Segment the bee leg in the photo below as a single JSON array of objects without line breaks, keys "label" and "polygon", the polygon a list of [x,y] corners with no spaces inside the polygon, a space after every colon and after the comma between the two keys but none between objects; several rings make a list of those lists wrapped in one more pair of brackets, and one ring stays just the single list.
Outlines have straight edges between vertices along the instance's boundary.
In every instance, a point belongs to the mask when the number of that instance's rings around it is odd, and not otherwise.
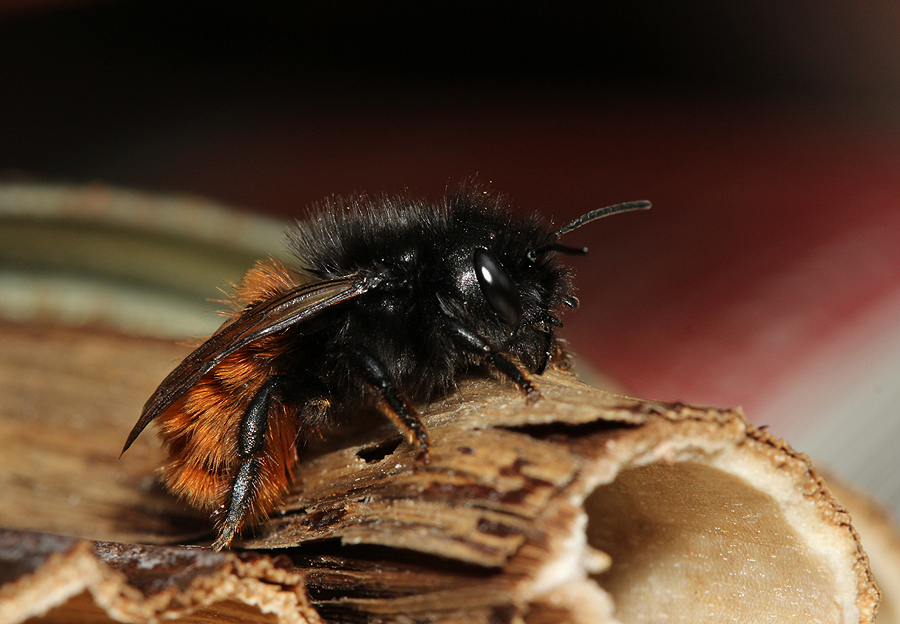
[{"label": "bee leg", "polygon": [[422,457],[426,457],[430,449],[430,440],[425,426],[417,412],[394,386],[392,381],[384,366],[373,354],[361,348],[347,346],[344,351],[362,374],[366,381],[381,393],[385,412],[406,435],[410,441],[417,445]]},{"label": "bee leg", "polygon": [[219,529],[219,535],[212,548],[217,551],[229,546],[252,506],[257,493],[255,483],[259,473],[260,457],[265,447],[265,440],[268,429],[268,416],[273,395],[281,382],[281,377],[272,376],[263,384],[249,404],[241,420],[238,439],[238,456],[241,462],[235,479],[230,489],[226,515]]},{"label": "bee leg", "polygon": [[491,346],[485,339],[455,320],[445,316],[443,322],[445,327],[459,344],[468,350],[482,356],[488,362],[501,373],[511,380],[520,390],[524,392],[528,401],[533,402],[538,400],[541,396],[539,391],[517,364]]}]

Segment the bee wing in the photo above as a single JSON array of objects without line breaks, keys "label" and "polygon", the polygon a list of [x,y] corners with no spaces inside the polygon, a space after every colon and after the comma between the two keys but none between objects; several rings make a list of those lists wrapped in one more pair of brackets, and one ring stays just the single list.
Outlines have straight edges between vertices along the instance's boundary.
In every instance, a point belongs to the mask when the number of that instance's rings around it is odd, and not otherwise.
[{"label": "bee wing", "polygon": [[274,298],[246,308],[233,322],[223,327],[182,361],[164,380],[144,405],[141,416],[131,431],[122,451],[124,453],[148,424],[178,399],[227,356],[259,339],[305,321],[337,304],[353,299],[372,289],[378,283],[377,279],[354,275],[346,277],[320,281],[301,285]]}]

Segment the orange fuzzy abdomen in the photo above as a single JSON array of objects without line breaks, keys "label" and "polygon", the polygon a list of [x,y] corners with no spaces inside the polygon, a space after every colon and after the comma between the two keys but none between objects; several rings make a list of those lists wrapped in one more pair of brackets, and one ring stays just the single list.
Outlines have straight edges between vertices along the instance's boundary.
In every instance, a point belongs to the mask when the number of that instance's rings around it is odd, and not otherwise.
[{"label": "orange fuzzy abdomen", "polygon": [[[274,372],[273,362],[282,351],[279,338],[275,336],[261,339],[225,358],[157,418],[159,435],[170,456],[162,468],[163,479],[168,489],[197,508],[216,513],[228,506],[231,488],[241,462],[238,441],[242,419],[255,395]],[[263,451],[258,457],[259,467],[254,486],[256,493],[248,518],[257,519],[271,511],[288,490],[297,460],[296,441],[300,422],[293,412],[294,408],[275,400],[271,402]],[[274,264],[259,264],[250,271],[236,290],[234,301],[236,309],[295,286],[296,282],[282,265]]]}]

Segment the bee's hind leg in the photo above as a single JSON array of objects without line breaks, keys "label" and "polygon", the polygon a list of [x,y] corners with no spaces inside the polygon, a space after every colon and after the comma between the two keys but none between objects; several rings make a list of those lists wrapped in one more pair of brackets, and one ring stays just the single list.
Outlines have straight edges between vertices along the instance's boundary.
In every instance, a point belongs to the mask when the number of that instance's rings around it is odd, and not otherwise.
[{"label": "bee's hind leg", "polygon": [[269,423],[270,408],[274,397],[282,381],[280,376],[271,376],[257,392],[248,406],[241,420],[238,441],[238,453],[240,464],[229,494],[226,514],[218,530],[218,536],[211,549],[218,551],[229,546],[252,507],[258,492],[256,482],[259,475],[261,456],[264,450]]}]

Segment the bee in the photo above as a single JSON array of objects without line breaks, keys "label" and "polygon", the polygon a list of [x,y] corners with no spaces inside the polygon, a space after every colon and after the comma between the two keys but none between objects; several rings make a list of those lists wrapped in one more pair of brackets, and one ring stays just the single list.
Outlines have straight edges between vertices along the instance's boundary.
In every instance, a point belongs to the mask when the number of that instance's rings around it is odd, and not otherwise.
[{"label": "bee", "polygon": [[287,242],[298,262],[294,267],[272,260],[258,262],[235,288],[231,319],[187,357],[164,380],[147,401],[124,446],[123,454],[150,422],[155,421],[168,458],[161,471],[168,490],[211,514],[218,533],[212,549],[227,548],[240,531],[273,511],[290,487],[301,450],[312,438],[366,410],[375,409],[390,419],[427,460],[431,442],[416,407],[454,389],[461,378],[481,368],[511,382],[532,402],[541,397],[530,376],[542,374],[548,365],[565,368],[568,357],[555,333],[562,307],[576,308],[571,270],[559,263],[559,254],[585,254],[587,249],[565,246],[559,239],[582,225],[613,213],[650,208],[649,202],[637,201],[596,209],[555,230],[537,216],[515,216],[503,198],[470,185],[436,203],[402,197],[358,198],[328,201],[315,207],[311,217],[287,232]]}]

